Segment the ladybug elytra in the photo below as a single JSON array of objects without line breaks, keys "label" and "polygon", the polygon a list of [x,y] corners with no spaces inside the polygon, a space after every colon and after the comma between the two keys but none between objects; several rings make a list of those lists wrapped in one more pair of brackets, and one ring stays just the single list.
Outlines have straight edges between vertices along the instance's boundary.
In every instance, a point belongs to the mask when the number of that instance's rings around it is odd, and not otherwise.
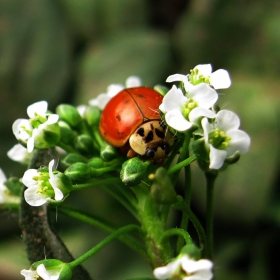
[{"label": "ladybug elytra", "polygon": [[162,102],[163,96],[153,89],[145,87],[136,87],[134,88],[128,88],[121,91],[108,102],[103,111],[101,117],[99,129],[102,136],[106,142],[112,146],[128,150],[127,155],[130,158],[138,154],[157,163],[161,163],[169,152],[172,141],[172,134],[167,130],[160,117],[158,108]]}]

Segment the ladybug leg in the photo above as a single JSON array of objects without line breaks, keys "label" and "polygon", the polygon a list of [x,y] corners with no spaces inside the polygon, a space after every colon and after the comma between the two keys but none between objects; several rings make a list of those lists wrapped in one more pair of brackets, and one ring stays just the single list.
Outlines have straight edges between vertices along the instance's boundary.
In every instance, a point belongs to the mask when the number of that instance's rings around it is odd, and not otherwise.
[{"label": "ladybug leg", "polygon": [[130,148],[127,153],[127,157],[130,158],[132,158],[138,155],[134,150]]}]

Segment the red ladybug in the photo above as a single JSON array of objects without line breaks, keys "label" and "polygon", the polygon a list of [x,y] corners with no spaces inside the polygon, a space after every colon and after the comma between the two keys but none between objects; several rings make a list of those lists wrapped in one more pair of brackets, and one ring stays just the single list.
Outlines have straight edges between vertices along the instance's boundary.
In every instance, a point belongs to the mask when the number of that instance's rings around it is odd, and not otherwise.
[{"label": "red ladybug", "polygon": [[136,87],[134,88],[128,88],[121,91],[108,102],[103,111],[101,117],[99,129],[101,134],[107,143],[115,147],[122,148],[124,149],[128,146],[127,156],[130,158],[138,154],[157,163],[161,163],[169,152],[172,141],[172,135],[167,131],[165,126],[160,117],[158,106],[162,103],[163,96],[153,89],[145,87]]}]

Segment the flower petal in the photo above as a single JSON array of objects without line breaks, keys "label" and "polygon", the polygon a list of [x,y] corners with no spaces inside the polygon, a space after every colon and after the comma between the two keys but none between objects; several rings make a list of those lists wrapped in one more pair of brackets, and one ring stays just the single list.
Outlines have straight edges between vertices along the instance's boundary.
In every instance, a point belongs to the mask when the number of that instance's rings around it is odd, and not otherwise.
[{"label": "flower petal", "polygon": [[199,105],[199,107],[203,107],[208,109],[214,105],[218,99],[218,95],[216,91],[209,86],[208,84],[202,83],[193,87],[192,91],[188,93],[188,97],[193,98]]},{"label": "flower petal", "polygon": [[37,181],[34,180],[33,177],[39,177],[40,175],[37,170],[38,169],[30,169],[26,170],[22,178],[22,182],[25,186],[29,188],[30,187],[36,186],[37,185]]},{"label": "flower petal", "polygon": [[44,265],[45,264],[40,264],[37,268],[37,270],[36,268],[38,274],[42,279],[47,280],[58,280],[60,275],[60,271],[56,269],[54,270],[47,270]]},{"label": "flower petal", "polygon": [[129,88],[133,87],[137,87],[141,86],[142,82],[140,78],[137,76],[129,76],[126,80],[126,87]]},{"label": "flower petal", "polygon": [[27,113],[29,117],[30,118],[34,118],[36,114],[34,113],[37,113],[41,115],[45,115],[47,111],[48,103],[45,101],[41,101],[34,103],[27,107]]},{"label": "flower petal", "polygon": [[[32,137],[30,137],[27,142],[27,149],[28,153],[30,153],[34,150],[35,142],[34,138]],[[37,130],[39,129],[34,129],[32,133],[32,134],[36,134],[36,130]]]},{"label": "flower petal", "polygon": [[181,264],[181,260],[180,259],[173,261],[166,265],[167,266],[155,268],[153,272],[154,276],[158,279],[167,279],[172,277],[174,273],[179,267]]},{"label": "flower petal", "polygon": [[36,186],[32,186],[30,187],[29,187],[25,190],[24,195],[26,201],[29,205],[34,206],[40,206],[46,203],[46,202],[49,197],[45,195],[41,194],[43,193],[38,192],[38,187]]},{"label": "flower petal", "polygon": [[191,123],[196,123],[196,122],[200,117],[215,118],[216,114],[212,111],[211,110],[199,107],[197,107],[192,110],[189,115],[189,119]]},{"label": "flower petal", "polygon": [[240,125],[240,120],[238,116],[233,112],[228,110],[222,110],[217,113],[216,121],[215,119],[216,127],[217,127],[221,130],[226,131],[234,129],[238,129]]},{"label": "flower petal", "polygon": [[16,144],[7,152],[7,156],[14,161],[24,164],[28,164],[31,158],[32,154],[28,153],[27,149],[20,144]]},{"label": "flower petal", "polygon": [[208,143],[209,138],[209,134],[211,130],[211,126],[207,118],[203,118],[201,122],[202,127],[204,132],[204,135],[205,143]]},{"label": "flower petal", "polygon": [[18,119],[13,123],[12,128],[13,132],[16,138],[16,139],[21,140],[25,142],[26,141],[30,138],[30,136],[23,128],[23,127],[27,129],[28,130],[32,131],[33,129],[29,121],[30,120],[24,119]]},{"label": "flower petal", "polygon": [[229,141],[229,145],[226,149],[228,156],[230,156],[234,154],[234,153],[238,151],[241,155],[242,154],[246,153],[249,149],[251,141],[251,140],[248,134],[245,132],[241,130],[229,130],[226,135],[231,137],[231,140]]},{"label": "flower petal", "polygon": [[53,188],[55,193],[55,200],[58,201],[62,200],[64,196],[63,192],[58,188],[58,182],[60,181],[53,173],[53,167],[55,163],[55,162],[54,158],[49,164],[49,174],[50,178],[49,181]]},{"label": "flower petal", "polygon": [[50,114],[48,117],[47,121],[44,123],[42,124],[47,125],[48,125],[57,123],[59,119],[59,115],[55,114]]},{"label": "flower petal", "polygon": [[196,66],[195,65],[194,69],[198,69],[199,73],[200,74],[204,76],[205,77],[206,77],[210,76],[212,72],[212,68],[211,64],[200,64]]},{"label": "flower petal", "polygon": [[36,271],[23,269],[22,271],[21,269],[21,276],[22,274],[25,278],[25,280],[33,280],[37,278],[37,273]]},{"label": "flower petal", "polygon": [[181,109],[188,100],[188,98],[183,95],[183,92],[174,85],[172,87],[164,97],[162,103],[159,107],[160,110],[164,113],[174,109],[178,109],[181,110]]},{"label": "flower petal", "polygon": [[211,144],[210,147],[210,153],[209,155],[210,159],[210,163],[209,168],[212,169],[217,169],[221,168],[227,156],[227,151],[225,150],[221,150],[214,148]]},{"label": "flower petal", "polygon": [[192,127],[192,123],[186,120],[179,109],[174,109],[172,110],[167,112],[165,116],[166,121],[168,125],[178,131],[182,132],[187,130]]},{"label": "flower petal", "polygon": [[229,74],[226,70],[222,69],[220,69],[214,72],[210,75],[210,84],[216,89],[222,89],[229,88],[231,84],[231,80]]},{"label": "flower petal", "polygon": [[180,81],[182,82],[187,81],[187,76],[182,74],[172,74],[174,75],[170,75],[166,80],[166,82],[173,82]]}]

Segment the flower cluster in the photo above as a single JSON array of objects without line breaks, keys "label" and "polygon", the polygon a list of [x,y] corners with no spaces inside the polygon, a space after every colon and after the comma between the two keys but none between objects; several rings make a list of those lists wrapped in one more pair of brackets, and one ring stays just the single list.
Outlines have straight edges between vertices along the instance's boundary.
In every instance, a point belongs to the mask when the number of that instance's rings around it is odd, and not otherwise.
[{"label": "flower cluster", "polygon": [[209,169],[219,169],[223,166],[226,159],[236,154],[242,154],[248,151],[250,144],[250,137],[244,132],[239,130],[240,120],[236,114],[227,110],[215,111],[214,106],[218,99],[218,94],[215,89],[227,88],[232,84],[228,73],[225,69],[220,69],[212,73],[212,68],[209,63],[204,65],[197,65],[188,75],[176,74],[172,75],[167,78],[167,82],[181,82],[180,87],[173,85],[164,97],[163,102],[159,108],[164,115],[165,120],[168,126],[176,131],[180,132],[189,133],[201,130],[204,137],[205,144],[205,148],[209,153]]},{"label": "flower cluster", "polygon": [[27,113],[30,119],[18,119],[14,122],[12,127],[14,135],[20,143],[27,147],[28,153],[32,152],[34,148],[41,149],[50,147],[54,146],[58,143],[60,135],[58,123],[59,115],[50,113],[47,109],[48,105],[47,101],[39,101],[27,107]]}]

